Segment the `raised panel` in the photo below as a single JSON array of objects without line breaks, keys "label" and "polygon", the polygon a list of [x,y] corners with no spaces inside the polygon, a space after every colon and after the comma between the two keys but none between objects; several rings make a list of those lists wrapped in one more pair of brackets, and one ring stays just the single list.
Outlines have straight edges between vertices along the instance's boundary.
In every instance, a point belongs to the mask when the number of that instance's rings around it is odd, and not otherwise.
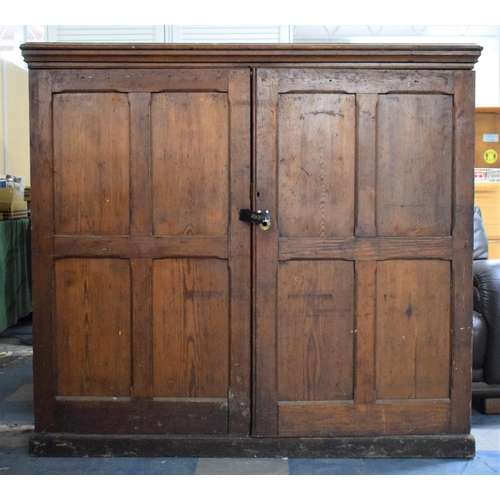
[{"label": "raised panel", "polygon": [[225,235],[228,229],[229,129],[227,93],[190,93],[180,92],[155,94],[152,98],[151,116],[153,200],[153,230],[155,235]]},{"label": "raised panel", "polygon": [[291,94],[279,96],[278,181],[279,205],[278,220],[280,236],[316,237],[352,236],[354,229],[355,177],[355,99],[353,95],[330,94]]},{"label": "raised panel", "polygon": [[153,372],[155,397],[186,398],[228,398],[229,349],[229,324],[228,273],[227,262],[223,260],[201,259],[163,259],[154,261],[153,266]]},{"label": "raised panel", "polygon": [[61,259],[55,263],[56,339],[57,396],[126,397],[130,396],[131,376],[131,351],[130,268],[128,260],[108,259]]},{"label": "raised panel", "polygon": [[58,94],[53,96],[54,186],[54,213],[56,234],[81,234],[104,235],[129,234],[129,103],[126,95],[114,93],[81,93],[79,94]]},{"label": "raised panel", "polygon": [[376,389],[377,399],[407,399],[448,398],[450,393],[450,323],[451,319],[450,302],[451,268],[450,263],[445,261],[386,261],[377,263],[376,296],[377,311],[376,328]]},{"label": "raised panel", "polygon": [[442,236],[451,234],[452,214],[453,150],[453,97],[449,95],[417,94],[379,96],[377,112],[377,140],[376,223],[379,236]]},{"label": "raised panel", "polygon": [[280,264],[278,276],[278,302],[279,306],[278,327],[278,399],[283,401],[322,400],[344,400],[353,398],[354,320],[354,268],[352,262],[304,261],[295,261]]}]

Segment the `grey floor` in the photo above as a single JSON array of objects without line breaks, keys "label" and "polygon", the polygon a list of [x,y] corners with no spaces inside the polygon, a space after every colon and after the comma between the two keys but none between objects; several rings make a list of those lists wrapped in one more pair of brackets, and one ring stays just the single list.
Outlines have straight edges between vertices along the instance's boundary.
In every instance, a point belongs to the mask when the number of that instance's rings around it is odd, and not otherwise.
[{"label": "grey floor", "polygon": [[500,476],[500,415],[483,415],[473,410],[472,416],[472,433],[476,440],[476,456],[472,459],[312,459],[288,458],[266,459],[179,458],[44,458],[30,457],[28,453],[28,441],[34,430],[33,409],[33,386],[31,334],[31,325],[19,325],[0,334],[0,475],[204,475],[275,475],[362,475],[366,476],[385,475],[421,475],[432,476],[455,475],[483,475]]}]

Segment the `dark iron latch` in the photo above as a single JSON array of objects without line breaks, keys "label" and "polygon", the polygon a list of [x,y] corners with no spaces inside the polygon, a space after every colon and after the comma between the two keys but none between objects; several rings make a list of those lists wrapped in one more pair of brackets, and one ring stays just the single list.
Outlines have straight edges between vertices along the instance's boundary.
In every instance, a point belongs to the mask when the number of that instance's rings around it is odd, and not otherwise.
[{"label": "dark iron latch", "polygon": [[269,210],[261,210],[253,211],[249,209],[240,209],[239,219],[245,222],[257,224],[261,230],[265,230],[269,229],[271,225],[271,221],[270,214]]}]

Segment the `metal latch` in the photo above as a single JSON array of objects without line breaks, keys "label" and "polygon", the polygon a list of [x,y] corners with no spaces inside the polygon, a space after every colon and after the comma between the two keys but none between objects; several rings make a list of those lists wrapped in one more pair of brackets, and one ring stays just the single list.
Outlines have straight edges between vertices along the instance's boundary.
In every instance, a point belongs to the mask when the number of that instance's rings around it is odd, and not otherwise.
[{"label": "metal latch", "polygon": [[270,210],[261,210],[253,211],[249,209],[240,209],[239,219],[245,222],[257,224],[261,230],[268,230],[271,225]]}]

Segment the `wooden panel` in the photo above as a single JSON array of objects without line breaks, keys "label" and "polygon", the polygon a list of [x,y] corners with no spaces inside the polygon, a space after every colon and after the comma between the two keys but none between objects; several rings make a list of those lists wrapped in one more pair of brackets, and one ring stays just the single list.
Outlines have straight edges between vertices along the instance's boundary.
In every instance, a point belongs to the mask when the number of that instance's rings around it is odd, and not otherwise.
[{"label": "wooden panel", "polygon": [[133,398],[142,399],[148,399],[153,397],[153,350],[152,327],[152,259],[130,259],[132,291],[132,345],[133,367],[133,382],[131,394]]},{"label": "wooden panel", "polygon": [[154,235],[222,235],[227,233],[228,225],[228,185],[229,181],[228,168],[228,111],[227,94],[211,93],[179,93],[153,94],[151,111],[152,121],[153,208]]},{"label": "wooden panel", "polygon": [[[108,400],[59,399],[56,403],[58,416],[57,425],[60,432],[84,434],[106,434],[110,435],[131,434],[174,434],[178,435],[193,434],[218,435],[227,434],[227,401],[206,399],[181,401],[124,400],[116,399]],[[197,406],[193,412],[193,404]]]},{"label": "wooden panel", "polygon": [[411,258],[417,255],[421,258],[451,259],[453,246],[453,241],[451,237],[431,238],[380,238],[280,238],[279,245],[279,260],[307,259],[335,259],[358,260],[377,260],[404,258]]},{"label": "wooden panel", "polygon": [[[491,167],[500,168],[500,108],[476,108],[475,121],[475,158],[474,165],[476,168],[480,167],[487,168]],[[494,161],[494,155],[488,155],[489,163],[485,160],[485,153],[490,150],[494,150],[497,154],[496,160]]]},{"label": "wooden panel", "polygon": [[375,215],[376,187],[376,142],[377,138],[376,133],[376,109],[378,101],[378,95],[374,94],[362,94],[356,96],[357,112],[358,116],[357,133],[357,217],[355,234],[359,237],[374,237],[377,235]]},{"label": "wooden panel", "polygon": [[354,330],[354,270],[352,262],[301,262],[284,263],[279,266],[278,283],[278,399],[283,400],[340,400],[353,398]]},{"label": "wooden panel", "polygon": [[454,88],[454,72],[445,70],[437,71],[393,69],[389,71],[382,69],[341,69],[292,68],[280,70],[280,92],[300,92],[309,91],[316,92],[320,91],[327,92],[348,92],[354,94],[375,94],[393,92],[436,92],[451,93]]},{"label": "wooden panel", "polygon": [[376,269],[377,263],[373,261],[360,261],[355,263],[356,289],[356,295],[355,302],[356,306],[355,355],[355,388],[354,403],[374,403],[376,399],[375,382],[375,334],[376,312]]},{"label": "wooden panel", "polygon": [[55,268],[57,391],[58,396],[70,396],[117,397],[130,395],[131,377],[131,349],[130,326],[131,322],[130,299],[130,267],[128,261],[108,259],[66,259],[57,261]]},{"label": "wooden panel", "polygon": [[379,97],[377,120],[377,202],[376,211],[378,236],[442,236],[451,234],[452,214],[453,117],[453,97],[446,95],[384,95]]},{"label": "wooden panel", "polygon": [[129,234],[129,105],[127,96],[113,93],[99,94],[54,94],[53,102],[55,229],[57,234]]},{"label": "wooden panel", "polygon": [[450,300],[451,271],[449,262],[439,261],[387,261],[377,263],[376,383],[377,399],[436,398],[447,398],[450,394]]},{"label": "wooden panel", "polygon": [[364,405],[358,404],[321,402],[298,404],[282,403],[279,410],[280,418],[280,437],[305,436],[366,436],[436,434],[449,432],[450,408],[450,401],[419,401],[405,402],[396,402]]},{"label": "wooden panel", "polygon": [[129,95],[130,109],[130,203],[131,207],[130,216],[130,235],[148,235],[152,233],[151,207],[151,183],[150,160],[150,103],[151,95],[147,93],[135,93]]},{"label": "wooden panel", "polygon": [[226,398],[228,391],[229,358],[228,305],[228,271],[227,262],[207,259],[166,259],[153,262],[153,363],[154,393],[155,397],[202,398]]},{"label": "wooden panel", "polygon": [[139,69],[107,68],[97,68],[95,66],[91,69],[59,69],[51,72],[53,82],[52,87],[54,92],[70,91],[75,92],[81,91],[106,92],[114,91],[119,92],[137,92],[141,93],[160,92],[176,90],[189,91],[205,91],[222,92],[227,91],[228,83],[226,71],[208,68],[198,69],[184,69],[180,68],[170,69],[161,69],[149,67],[147,71]]},{"label": "wooden panel", "polygon": [[310,236],[327,237],[352,235],[354,230],[354,203],[355,114],[355,99],[353,95],[331,94],[295,94],[279,96],[279,166],[278,181],[279,203],[278,221],[280,236]]},{"label": "wooden panel", "polygon": [[77,257],[88,256],[101,257],[136,258],[151,258],[178,257],[188,255],[192,257],[209,257],[227,259],[228,255],[228,236],[209,237],[203,236],[160,236],[156,237],[143,235],[137,236],[104,236],[97,238],[90,236],[54,236],[54,253],[56,257],[72,256]]}]

